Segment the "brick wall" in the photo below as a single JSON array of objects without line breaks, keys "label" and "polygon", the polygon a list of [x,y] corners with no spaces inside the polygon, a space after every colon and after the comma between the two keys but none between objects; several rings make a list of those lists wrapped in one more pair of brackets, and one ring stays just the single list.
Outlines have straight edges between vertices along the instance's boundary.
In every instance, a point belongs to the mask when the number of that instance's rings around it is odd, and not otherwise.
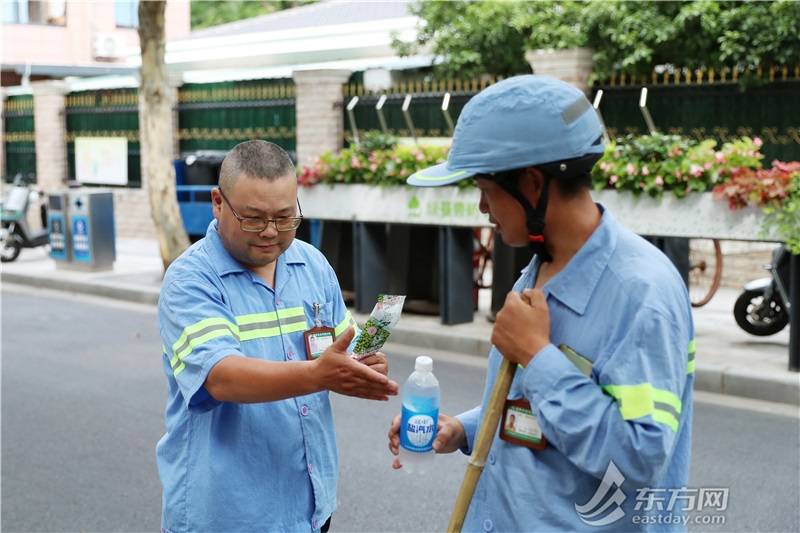
[{"label": "brick wall", "polygon": [[152,221],[149,200],[147,191],[143,189],[114,189],[114,196],[116,238],[156,239],[155,228]]}]

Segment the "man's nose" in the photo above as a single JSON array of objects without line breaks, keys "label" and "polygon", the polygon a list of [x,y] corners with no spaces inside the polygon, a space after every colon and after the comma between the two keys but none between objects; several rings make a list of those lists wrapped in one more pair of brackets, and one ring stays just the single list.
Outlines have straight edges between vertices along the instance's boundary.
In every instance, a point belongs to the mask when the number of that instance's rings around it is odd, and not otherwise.
[{"label": "man's nose", "polygon": [[489,212],[489,208],[485,193],[482,190],[481,193],[479,203],[479,208],[480,212],[484,214],[488,214]]},{"label": "man's nose", "polygon": [[279,232],[278,232],[275,220],[269,220],[264,230],[258,234],[263,238],[273,238],[277,236]]}]

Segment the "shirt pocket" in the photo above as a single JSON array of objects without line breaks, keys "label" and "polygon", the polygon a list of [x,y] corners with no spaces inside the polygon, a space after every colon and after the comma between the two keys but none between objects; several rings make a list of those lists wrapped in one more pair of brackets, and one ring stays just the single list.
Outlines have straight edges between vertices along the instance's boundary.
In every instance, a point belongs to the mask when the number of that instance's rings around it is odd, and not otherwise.
[{"label": "shirt pocket", "polygon": [[[333,313],[333,302],[327,302],[320,300],[314,301],[304,300],[303,305],[308,323],[311,328],[315,327],[318,325],[316,321],[318,318],[320,326],[335,328]],[[314,307],[319,306],[317,311]]]}]

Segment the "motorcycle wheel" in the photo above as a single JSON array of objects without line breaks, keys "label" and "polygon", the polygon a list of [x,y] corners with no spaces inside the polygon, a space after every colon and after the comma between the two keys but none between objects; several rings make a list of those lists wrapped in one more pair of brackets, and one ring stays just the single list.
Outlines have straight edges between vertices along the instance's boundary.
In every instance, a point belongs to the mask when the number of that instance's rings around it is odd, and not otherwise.
[{"label": "motorcycle wheel", "polygon": [[16,260],[20,253],[21,249],[21,244],[14,239],[7,239],[0,242],[0,262],[4,263]]},{"label": "motorcycle wheel", "polygon": [[746,332],[756,336],[768,336],[778,333],[788,324],[789,318],[787,311],[780,301],[773,298],[765,303],[763,291],[744,291],[737,299],[734,306],[734,317],[738,325]]}]

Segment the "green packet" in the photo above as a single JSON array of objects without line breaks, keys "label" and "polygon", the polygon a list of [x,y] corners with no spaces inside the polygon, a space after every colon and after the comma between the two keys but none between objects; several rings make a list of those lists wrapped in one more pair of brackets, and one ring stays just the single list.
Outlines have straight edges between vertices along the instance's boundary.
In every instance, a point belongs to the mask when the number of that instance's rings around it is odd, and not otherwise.
[{"label": "green packet", "polygon": [[379,295],[373,311],[361,330],[355,341],[353,352],[355,358],[360,360],[379,351],[388,339],[393,327],[399,322],[406,295]]}]

